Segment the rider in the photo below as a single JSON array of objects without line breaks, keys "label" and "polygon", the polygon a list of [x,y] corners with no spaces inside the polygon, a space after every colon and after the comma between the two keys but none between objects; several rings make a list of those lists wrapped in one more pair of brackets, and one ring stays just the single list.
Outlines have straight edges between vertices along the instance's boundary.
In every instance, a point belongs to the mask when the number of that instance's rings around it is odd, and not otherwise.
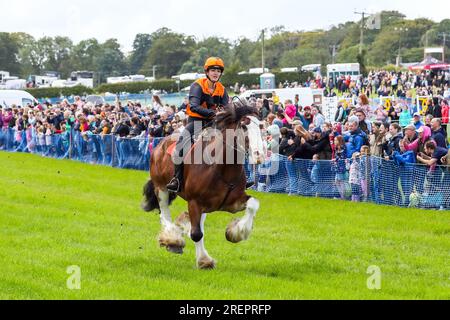
[{"label": "rider", "polygon": [[[196,81],[191,85],[189,97],[189,103],[187,107],[186,112],[189,117],[188,123],[178,141],[176,147],[175,154],[183,159],[184,146],[190,141],[192,144],[192,136],[199,134],[194,130],[203,129],[208,126],[212,125],[213,119],[215,118],[218,107],[225,106],[229,104],[229,97],[224,86],[219,81],[223,73],[225,68],[223,60],[217,57],[211,57],[206,60],[204,67],[206,78],[200,79]],[[175,176],[167,186],[168,191],[179,192],[183,176],[183,164],[181,160],[181,163],[175,163]]]}]

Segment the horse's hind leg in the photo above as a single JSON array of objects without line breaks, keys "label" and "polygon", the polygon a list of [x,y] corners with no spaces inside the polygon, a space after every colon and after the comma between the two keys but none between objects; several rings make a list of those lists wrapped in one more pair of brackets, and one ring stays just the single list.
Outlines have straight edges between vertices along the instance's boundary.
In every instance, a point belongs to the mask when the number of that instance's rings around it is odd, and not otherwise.
[{"label": "horse's hind leg", "polygon": [[169,206],[169,192],[167,191],[158,190],[157,193],[160,209],[160,220],[162,228],[161,232],[159,235],[159,243],[161,247],[166,247],[167,250],[173,253],[182,254],[185,246],[185,241],[182,235],[181,229],[174,224],[171,217]]},{"label": "horse's hind leg", "polygon": [[226,232],[226,236],[227,240],[233,243],[237,243],[248,239],[251,233],[253,226],[253,221],[255,217],[260,205],[258,200],[254,198],[250,198],[247,202],[246,207],[246,213],[242,219],[237,219],[231,222],[228,226]]},{"label": "horse's hind leg", "polygon": [[209,255],[205,248],[204,241],[204,225],[207,215],[201,213],[201,211],[196,204],[189,203],[189,214],[191,221],[191,239],[195,242],[196,252],[197,267],[200,269],[215,269],[216,262]]}]

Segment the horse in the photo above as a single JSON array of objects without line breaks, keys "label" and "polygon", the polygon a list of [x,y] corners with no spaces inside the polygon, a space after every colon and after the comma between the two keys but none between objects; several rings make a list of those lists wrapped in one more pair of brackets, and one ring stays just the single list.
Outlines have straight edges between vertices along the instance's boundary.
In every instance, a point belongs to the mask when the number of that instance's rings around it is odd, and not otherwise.
[{"label": "horse", "polygon": [[[196,263],[198,269],[214,269],[216,265],[215,260],[209,256],[204,244],[205,231],[204,226],[207,214],[219,211],[228,212],[234,214],[245,210],[244,218],[233,220],[228,226],[225,233],[227,240],[233,243],[237,243],[248,239],[253,228],[253,220],[260,206],[258,200],[246,194],[246,176],[244,170],[244,158],[247,153],[250,164],[261,164],[265,159],[266,151],[260,127],[260,122],[257,117],[258,110],[240,101],[231,103],[216,115],[216,119],[212,129],[203,131],[199,138],[187,153],[184,159],[184,177],[181,190],[176,194],[168,191],[166,186],[174,175],[174,166],[171,153],[178,138],[177,136],[166,137],[154,150],[150,160],[150,178],[144,187],[144,199],[141,206],[147,212],[159,210],[162,230],[159,235],[159,244],[170,252],[182,255],[185,244],[184,236],[190,236],[196,246]],[[173,223],[169,207],[178,195],[188,202],[188,212],[181,214]],[[204,155],[198,161],[192,161],[196,154]]]}]

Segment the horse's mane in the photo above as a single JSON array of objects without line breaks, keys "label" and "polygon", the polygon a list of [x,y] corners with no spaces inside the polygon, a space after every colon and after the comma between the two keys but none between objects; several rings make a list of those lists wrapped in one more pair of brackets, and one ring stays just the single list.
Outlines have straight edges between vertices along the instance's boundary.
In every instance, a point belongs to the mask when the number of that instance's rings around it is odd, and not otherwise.
[{"label": "horse's mane", "polygon": [[219,112],[216,117],[216,126],[219,128],[227,128],[240,122],[246,116],[252,115],[257,116],[259,111],[254,107],[247,104],[245,100],[244,101],[240,99],[236,99],[236,100],[226,106],[223,111]]}]

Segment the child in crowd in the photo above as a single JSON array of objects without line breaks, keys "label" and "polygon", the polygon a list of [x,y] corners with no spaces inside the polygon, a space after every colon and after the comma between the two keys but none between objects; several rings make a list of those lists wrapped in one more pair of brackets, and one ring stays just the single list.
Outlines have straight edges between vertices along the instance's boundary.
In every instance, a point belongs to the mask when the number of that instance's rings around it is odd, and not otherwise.
[{"label": "child in crowd", "polygon": [[361,186],[363,198],[364,203],[368,200],[368,185],[370,174],[370,147],[368,146],[362,146],[360,152],[361,150],[361,159],[360,163],[361,173]]},{"label": "child in crowd", "polygon": [[352,155],[352,160],[349,171],[349,183],[351,184],[352,194],[352,201],[354,202],[358,202],[360,201],[361,189],[361,174],[360,157],[360,153],[356,152]]},{"label": "child in crowd", "polygon": [[313,165],[311,170],[310,171],[310,176],[312,184],[312,189],[313,193],[317,198],[319,195],[318,185],[320,181],[320,158],[318,154],[314,154],[312,161]]},{"label": "child in crowd", "polygon": [[346,171],[346,148],[344,139],[342,136],[338,136],[334,139],[335,151],[335,158],[333,159],[334,163],[333,163],[336,175],[335,180],[336,186],[340,195],[341,199],[345,199],[345,195]]}]

